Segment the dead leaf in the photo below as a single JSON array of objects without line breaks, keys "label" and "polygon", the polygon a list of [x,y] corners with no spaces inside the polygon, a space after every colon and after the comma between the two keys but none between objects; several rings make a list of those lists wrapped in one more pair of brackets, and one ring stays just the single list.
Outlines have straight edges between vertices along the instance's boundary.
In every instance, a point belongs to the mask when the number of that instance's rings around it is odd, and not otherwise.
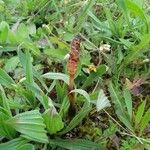
[{"label": "dead leaf", "polygon": [[145,77],[141,78],[143,77],[135,77],[132,82],[127,78],[126,79],[126,84],[128,88],[131,92],[133,95],[137,96],[142,93],[143,90],[142,85],[148,82],[146,80],[148,79]]}]

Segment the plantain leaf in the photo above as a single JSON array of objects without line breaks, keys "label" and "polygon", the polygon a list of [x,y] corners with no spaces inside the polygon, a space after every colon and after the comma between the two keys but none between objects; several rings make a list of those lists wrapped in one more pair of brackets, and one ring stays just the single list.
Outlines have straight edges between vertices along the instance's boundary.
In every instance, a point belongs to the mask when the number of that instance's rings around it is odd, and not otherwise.
[{"label": "plantain leaf", "polygon": [[35,149],[34,145],[30,144],[26,143],[28,144],[25,144],[19,147],[17,150],[35,150]]},{"label": "plantain leaf", "polygon": [[15,57],[12,57],[6,62],[5,67],[4,67],[7,72],[12,72],[17,66],[19,62],[19,60],[17,56],[13,56]]},{"label": "plantain leaf", "polygon": [[29,141],[21,137],[14,139],[8,142],[0,144],[0,149],[3,150],[23,150],[19,148],[23,146]]},{"label": "plantain leaf", "polygon": [[0,24],[0,43],[5,43],[8,37],[9,27],[8,23],[4,21],[3,20]]},{"label": "plantain leaf", "polygon": [[66,140],[60,139],[56,139],[54,140],[50,140],[50,144],[53,145],[54,145],[64,148],[68,150],[104,150],[104,149],[101,144],[99,144],[92,142],[88,140],[82,139],[77,139],[69,140],[71,139]]},{"label": "plantain leaf", "polygon": [[48,142],[48,138],[46,134],[45,127],[46,127],[44,123],[43,124],[43,119],[41,115],[38,110],[31,110],[33,111],[29,111],[18,114],[12,118],[8,120],[8,123],[11,124],[14,129],[19,132],[22,133],[22,137],[26,138],[30,140],[39,142],[43,143],[47,143]]},{"label": "plantain leaf", "polygon": [[57,132],[61,130],[64,126],[64,124],[61,117],[58,113],[54,107],[50,107],[52,108],[46,110],[43,115],[44,121],[44,122],[46,125],[48,132],[52,134]]},{"label": "plantain leaf", "polygon": [[16,135],[16,131],[12,128],[11,124],[7,124],[7,120],[10,119],[9,113],[4,108],[0,107],[0,136],[7,137],[5,138],[11,139],[15,137]]},{"label": "plantain leaf", "polygon": [[64,81],[66,84],[69,84],[69,76],[65,74],[61,73],[56,73],[51,72],[44,74],[41,76],[47,79],[60,80]]}]

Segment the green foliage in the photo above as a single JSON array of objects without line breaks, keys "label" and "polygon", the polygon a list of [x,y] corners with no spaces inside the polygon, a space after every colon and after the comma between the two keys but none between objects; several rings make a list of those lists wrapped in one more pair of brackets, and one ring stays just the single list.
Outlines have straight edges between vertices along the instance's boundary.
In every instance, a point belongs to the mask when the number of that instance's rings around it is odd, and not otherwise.
[{"label": "green foliage", "polygon": [[[95,149],[100,150],[104,147],[108,147],[108,149],[115,149],[128,150],[142,148],[149,149],[149,138],[150,108],[148,108],[149,100],[149,76],[150,72],[149,61],[150,55],[149,51],[150,47],[150,23],[149,10],[150,2],[142,0],[100,0],[96,1],[92,0],[80,0],[62,1],[54,0],[50,1],[46,0],[0,0],[0,149],[13,150],[20,150],[29,149],[33,150],[40,149],[66,149],[70,150],[75,149],[86,150]],[[71,91],[75,96],[77,111],[74,117],[70,118],[68,114],[69,105],[68,94],[69,77],[66,70],[67,60],[64,56],[69,56],[70,46],[71,41],[78,33],[82,38],[79,61],[74,84],[75,89]],[[124,82],[127,78],[130,82],[128,83]],[[136,81],[136,76],[140,79]],[[106,44],[109,48],[105,48]]]},{"label": "green foliage", "polygon": [[103,150],[104,148],[99,144],[94,143],[90,141],[81,139],[67,140],[55,139],[57,140],[50,140],[50,144],[59,146],[68,150],[77,150],[75,149],[82,150],[87,150],[91,149],[98,150]]},{"label": "green foliage", "polygon": [[40,113],[36,110],[32,111],[30,111],[22,113],[19,114],[8,120],[7,123],[12,125],[13,128],[17,131],[23,134],[20,136],[27,138],[27,139],[39,142],[46,143],[48,142],[48,138],[47,138],[45,129],[43,128],[45,128],[45,124],[43,123],[43,119]]}]

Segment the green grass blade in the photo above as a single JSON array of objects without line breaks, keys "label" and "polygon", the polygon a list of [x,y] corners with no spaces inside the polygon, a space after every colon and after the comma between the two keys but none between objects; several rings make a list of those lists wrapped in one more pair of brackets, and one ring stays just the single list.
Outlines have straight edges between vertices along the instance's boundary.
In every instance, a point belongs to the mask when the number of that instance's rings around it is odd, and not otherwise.
[{"label": "green grass blade", "polygon": [[130,0],[125,0],[128,10],[129,10],[134,14],[137,16],[138,16],[144,21],[145,21],[146,26],[147,30],[148,33],[149,29],[149,26],[147,20],[147,19],[144,12],[134,1]]},{"label": "green grass blade", "polygon": [[123,103],[121,103],[120,98],[119,98],[117,90],[115,90],[114,85],[113,86],[112,82],[110,82],[109,87],[109,91],[111,95],[111,97],[113,101],[113,102],[115,105],[115,110],[118,117],[123,124],[124,122],[124,124],[128,129],[133,130],[133,128],[130,121],[126,115],[126,114]]},{"label": "green grass blade", "polygon": [[150,121],[150,108],[149,108],[143,117],[140,123],[140,135],[141,135],[145,128],[147,126]]},{"label": "green grass blade", "polygon": [[98,77],[100,77],[104,74],[106,73],[106,68],[107,70],[106,65],[100,65],[97,69],[97,71],[96,72],[92,72],[89,76],[88,78],[87,76],[87,78],[83,84],[82,87],[82,89],[86,88],[88,86],[94,81],[98,79],[100,78]]},{"label": "green grass blade", "polygon": [[112,82],[110,82],[109,87],[109,91],[113,100],[116,105],[121,111],[122,112],[124,112],[124,109],[122,103],[121,103],[117,93]]},{"label": "green grass blade", "polygon": [[135,126],[139,126],[137,125],[141,122],[142,116],[143,116],[146,103],[146,101],[143,101],[138,107],[138,109],[135,116]]},{"label": "green grass blade", "polygon": [[91,109],[90,102],[90,98],[87,92],[83,90],[79,89],[74,89],[76,90],[72,90],[72,92],[76,92],[84,96],[86,100],[83,106],[76,116],[75,116],[63,131],[58,134],[64,134],[68,132],[78,125],[89,112]]},{"label": "green grass blade", "polygon": [[32,69],[31,56],[28,49],[27,51],[26,49],[26,78],[27,82],[28,82],[32,85],[34,81],[33,80],[33,73]]},{"label": "green grass blade", "polygon": [[132,121],[132,98],[130,93],[128,89],[126,87],[123,92],[124,97],[127,110],[129,115],[130,121]]},{"label": "green grass blade", "polygon": [[14,88],[13,84],[15,84],[14,80],[2,69],[0,67],[0,84],[1,84],[8,88],[13,89]]},{"label": "green grass blade", "polygon": [[77,24],[74,30],[75,34],[76,33],[80,32],[81,28],[82,28],[83,24],[87,18],[88,14],[88,12],[91,8],[93,6],[93,2],[95,1],[91,0],[87,0],[86,2],[85,0],[85,5],[83,6],[83,10],[79,16],[77,22]]},{"label": "green grass blade", "polygon": [[122,9],[124,13],[122,14],[124,15],[126,20],[127,20],[128,26],[130,27],[129,14],[129,12],[127,8],[125,0],[116,0],[117,3],[120,8],[121,6],[121,10]]},{"label": "green grass blade", "polygon": [[[7,97],[6,96],[5,92],[2,86],[0,84],[0,99],[3,99],[2,100],[1,106],[2,105],[4,109],[6,109],[10,116],[12,116],[10,108]],[[1,103],[1,100],[0,101]]]},{"label": "green grass blade", "polygon": [[124,57],[124,61],[123,61],[121,66],[120,66],[119,70],[121,70],[125,67],[132,61],[135,59],[137,59],[145,50],[149,45],[150,39],[150,38],[149,34],[146,34],[141,37],[141,42],[137,45],[130,46],[132,47],[130,48],[128,53],[127,56]]}]

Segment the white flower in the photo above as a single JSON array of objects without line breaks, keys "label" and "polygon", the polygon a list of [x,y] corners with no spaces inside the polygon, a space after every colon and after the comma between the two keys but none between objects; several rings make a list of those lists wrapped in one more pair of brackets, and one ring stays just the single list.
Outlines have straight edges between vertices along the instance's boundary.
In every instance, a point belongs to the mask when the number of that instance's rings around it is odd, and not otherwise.
[{"label": "white flower", "polygon": [[108,52],[112,49],[109,49],[112,47],[108,44],[102,44],[99,49],[100,49],[101,52]]},{"label": "white flower", "polygon": [[70,54],[68,53],[64,56],[64,60],[68,60],[70,56]]},{"label": "white flower", "polygon": [[143,62],[143,63],[147,63],[150,62],[150,59],[146,58],[148,59],[144,59]]}]

